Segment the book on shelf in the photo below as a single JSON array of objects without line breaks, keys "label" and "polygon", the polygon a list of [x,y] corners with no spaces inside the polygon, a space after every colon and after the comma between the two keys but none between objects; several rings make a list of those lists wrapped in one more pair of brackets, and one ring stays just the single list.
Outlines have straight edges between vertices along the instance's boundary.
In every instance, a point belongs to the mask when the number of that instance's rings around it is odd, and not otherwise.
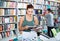
[{"label": "book on shelf", "polygon": [[39,5],[39,9],[42,9],[43,11],[43,5]]},{"label": "book on shelf", "polygon": [[14,36],[14,32],[12,30],[10,33],[11,36]]},{"label": "book on shelf", "polygon": [[10,18],[8,17],[4,17],[5,20],[4,23],[10,23]]},{"label": "book on shelf", "polygon": [[6,38],[16,35],[16,31],[15,33],[14,30],[13,31],[9,31],[3,32],[0,33],[0,39],[2,39],[8,37]]},{"label": "book on shelf", "polygon": [[8,37],[10,36],[10,31],[6,31],[8,32],[5,32],[5,36]]},{"label": "book on shelf", "polygon": [[0,16],[3,16],[4,14],[4,9],[0,9]]},{"label": "book on shelf", "polygon": [[48,5],[48,1],[44,1],[44,4],[47,5]]},{"label": "book on shelf", "polygon": [[34,3],[37,4],[44,4],[44,0],[34,0]]},{"label": "book on shelf", "polygon": [[50,5],[54,6],[54,2],[50,2]]},{"label": "book on shelf", "polygon": [[2,36],[0,32],[0,39],[2,39]]},{"label": "book on shelf", "polygon": [[14,17],[10,17],[10,23],[13,23],[14,21]]},{"label": "book on shelf", "polygon": [[35,10],[35,14],[42,14],[42,10]]},{"label": "book on shelf", "polygon": [[16,8],[16,2],[7,2],[6,5],[7,8]]},{"label": "book on shelf", "polygon": [[55,7],[51,7],[51,10],[55,10],[57,8]]},{"label": "book on shelf", "polygon": [[20,20],[21,16],[18,16],[18,22],[20,22]]},{"label": "book on shelf", "polygon": [[39,5],[35,5],[34,3],[34,9],[38,9],[39,7]]},{"label": "book on shelf", "polygon": [[21,0],[21,2],[28,2],[28,0]]},{"label": "book on shelf", "polygon": [[9,31],[12,30],[10,31],[15,30],[15,24],[5,24],[3,28],[4,31]]},{"label": "book on shelf", "polygon": [[18,10],[18,15],[26,15],[26,10]]},{"label": "book on shelf", "polygon": [[51,1],[55,2],[57,0],[48,0]]},{"label": "book on shelf", "polygon": [[2,17],[0,17],[0,24],[2,24]]},{"label": "book on shelf", "polygon": [[5,9],[5,12],[4,10],[5,14],[3,15],[10,15],[9,12],[10,14],[10,9]]},{"label": "book on shelf", "polygon": [[40,4],[44,4],[44,0],[37,0],[37,3]]},{"label": "book on shelf", "polygon": [[5,0],[8,1],[21,1],[19,0]]},{"label": "book on shelf", "polygon": [[17,22],[17,16],[14,16],[14,22]]},{"label": "book on shelf", "polygon": [[10,9],[10,14],[12,15],[16,15],[16,9]]},{"label": "book on shelf", "polygon": [[57,1],[54,5],[54,6],[58,6]]},{"label": "book on shelf", "polygon": [[5,9],[5,15],[16,15],[16,9]]},{"label": "book on shelf", "polygon": [[17,7],[20,8],[22,8],[22,3],[18,3]]},{"label": "book on shelf", "polygon": [[18,3],[17,7],[20,8],[26,8],[27,7],[27,3]]},{"label": "book on shelf", "polygon": [[1,24],[0,26],[0,32],[4,31],[3,30],[3,26]]},{"label": "book on shelf", "polygon": [[29,3],[33,3],[35,1],[33,0],[28,0]]},{"label": "book on shelf", "polygon": [[6,2],[4,2],[0,1],[0,8],[5,8],[6,6]]},{"label": "book on shelf", "polygon": [[10,24],[10,30],[15,30],[15,24]]}]

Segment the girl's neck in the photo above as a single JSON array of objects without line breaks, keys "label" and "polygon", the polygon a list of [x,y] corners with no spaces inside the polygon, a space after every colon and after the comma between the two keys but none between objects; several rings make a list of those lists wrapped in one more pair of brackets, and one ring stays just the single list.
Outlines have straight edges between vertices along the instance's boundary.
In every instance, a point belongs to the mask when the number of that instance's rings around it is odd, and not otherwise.
[{"label": "girl's neck", "polygon": [[33,15],[29,14],[25,14],[30,17]]}]

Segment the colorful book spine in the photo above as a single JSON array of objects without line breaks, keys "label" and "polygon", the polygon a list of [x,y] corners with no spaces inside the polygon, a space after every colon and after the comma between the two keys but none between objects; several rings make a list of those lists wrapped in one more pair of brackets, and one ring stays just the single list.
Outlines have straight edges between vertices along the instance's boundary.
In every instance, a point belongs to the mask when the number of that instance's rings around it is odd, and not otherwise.
[{"label": "colorful book spine", "polygon": [[4,9],[0,9],[0,16],[3,16],[4,14]]},{"label": "colorful book spine", "polygon": [[0,24],[2,24],[2,17],[0,17]]},{"label": "colorful book spine", "polygon": [[3,30],[3,26],[1,24],[0,26],[0,32],[4,31]]}]

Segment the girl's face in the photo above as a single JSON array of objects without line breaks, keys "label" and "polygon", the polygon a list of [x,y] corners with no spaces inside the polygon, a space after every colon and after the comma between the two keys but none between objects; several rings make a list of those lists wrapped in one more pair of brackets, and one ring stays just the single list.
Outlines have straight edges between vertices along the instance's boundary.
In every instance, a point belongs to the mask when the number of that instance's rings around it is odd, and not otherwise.
[{"label": "girl's face", "polygon": [[33,10],[34,9],[30,8],[28,9],[27,10],[27,14],[32,15],[33,14]]}]

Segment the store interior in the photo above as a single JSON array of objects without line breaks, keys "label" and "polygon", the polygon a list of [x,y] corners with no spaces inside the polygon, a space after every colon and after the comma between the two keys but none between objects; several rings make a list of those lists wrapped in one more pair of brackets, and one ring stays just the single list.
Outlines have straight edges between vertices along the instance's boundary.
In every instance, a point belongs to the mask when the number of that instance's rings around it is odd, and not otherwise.
[{"label": "store interior", "polygon": [[[60,0],[0,0],[0,41],[60,41]],[[38,25],[34,26],[29,26],[27,27],[32,27],[30,28],[33,32],[28,33],[30,32],[26,32],[26,34],[24,35],[21,34],[21,32],[24,32],[19,30],[20,28],[19,29],[20,25],[20,21],[21,17],[26,16],[26,14],[27,8],[26,10],[27,6],[27,5],[31,4],[32,4],[33,8],[34,6],[33,12],[33,16],[36,16],[38,20]],[[53,17],[54,24],[53,29],[52,27],[47,25],[47,20],[49,19],[48,23],[51,23],[50,26],[53,22],[50,21],[52,17],[53,16],[48,17],[50,16],[47,16],[47,19],[45,15],[47,14],[46,11],[48,11],[53,14],[50,14],[54,16]],[[39,30],[34,32],[33,29],[31,28],[36,27],[36,29],[40,29]],[[26,36],[24,37],[30,36],[27,38],[25,38],[21,36]],[[50,34],[49,29],[51,29],[50,31],[53,33],[51,33]],[[36,36],[37,34],[37,38],[36,40]],[[36,34],[34,33],[36,32]],[[31,36],[32,34],[32,38]]]}]

